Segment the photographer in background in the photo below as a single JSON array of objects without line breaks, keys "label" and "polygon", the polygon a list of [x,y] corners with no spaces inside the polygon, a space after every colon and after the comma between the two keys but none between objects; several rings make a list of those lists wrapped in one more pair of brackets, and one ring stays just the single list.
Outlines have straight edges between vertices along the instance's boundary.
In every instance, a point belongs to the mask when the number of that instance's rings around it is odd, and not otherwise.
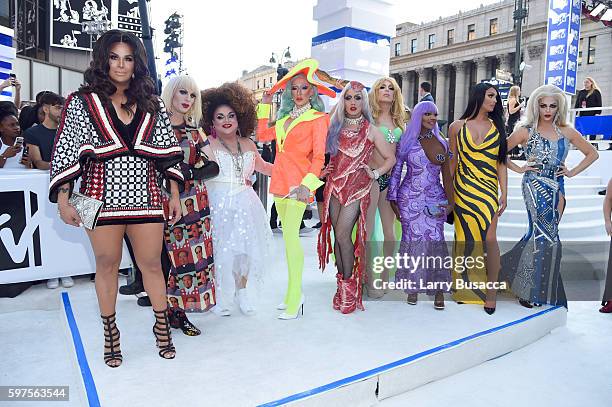
[{"label": "photographer in background", "polygon": [[[520,118],[522,109],[527,105],[524,99],[520,97],[521,93],[520,87],[515,85],[510,88],[507,100],[507,120],[506,133],[511,135],[513,131],[516,124]],[[510,156],[516,159],[521,155],[521,149],[518,145],[509,152]]]},{"label": "photographer in background", "polygon": [[24,139],[21,135],[20,127],[17,118],[12,110],[3,108],[4,109],[0,109],[0,138],[1,142],[0,149],[0,168],[10,169],[23,168],[29,168],[30,165],[29,160],[23,158],[19,153],[22,151]]},{"label": "photographer in background", "polygon": [[0,92],[4,91],[7,87],[14,87],[13,98],[13,102],[15,106],[20,106],[21,102],[20,92],[21,88],[21,84],[17,78],[15,74],[9,74],[9,77],[0,83]]},{"label": "photographer in background", "polygon": [[64,103],[64,98],[52,92],[48,91],[41,96],[39,103],[44,113],[44,119],[41,124],[35,125],[29,128],[24,132],[25,140],[27,144],[29,157],[34,169],[48,170],[54,141],[61,117]]}]

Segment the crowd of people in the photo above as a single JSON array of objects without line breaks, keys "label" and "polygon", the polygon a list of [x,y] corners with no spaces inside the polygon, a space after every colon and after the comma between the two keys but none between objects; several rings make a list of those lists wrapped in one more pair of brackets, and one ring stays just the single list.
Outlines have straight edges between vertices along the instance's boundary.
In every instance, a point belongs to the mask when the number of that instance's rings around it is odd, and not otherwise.
[{"label": "crowd of people", "polygon": [[[104,362],[111,368],[123,363],[115,311],[117,294],[147,293],[138,304],[153,306],[153,330],[160,358],[171,359],[176,355],[170,327],[194,337],[202,332],[188,320],[186,313],[212,311],[221,316],[233,315],[235,305],[246,316],[257,312],[252,295],[262,284],[270,252],[272,233],[266,211],[252,186],[254,171],[271,177],[269,190],[281,222],[287,267],[287,288],[278,307],[280,320],[294,319],[304,312],[305,296],[302,290],[304,252],[299,233],[307,203],[316,194],[321,224],[316,246],[321,269],[334,257],[337,284],[331,300],[334,309],[346,314],[365,309],[362,296],[377,298],[386,295],[391,267],[373,270],[371,241],[376,217],[381,219],[384,243],[380,254],[391,259],[396,253],[396,221],[401,222],[400,256],[485,259],[459,268],[446,262],[397,264],[394,283],[405,291],[407,304],[417,304],[419,293],[434,296],[433,307],[443,310],[447,292],[457,303],[480,304],[489,315],[495,313],[499,281],[505,281],[523,307],[547,304],[568,306],[559,271],[560,255],[558,228],[565,206],[564,178],[580,174],[598,158],[598,153],[566,120],[568,108],[563,91],[552,85],[540,86],[523,102],[518,88],[511,88],[506,115],[498,88],[486,82],[473,86],[465,110],[444,135],[438,125],[438,111],[428,81],[420,85],[420,100],[411,111],[404,107],[400,86],[392,77],[379,78],[369,90],[357,81],[333,79],[321,82],[317,62],[310,58],[295,65],[257,104],[251,92],[236,82],[201,91],[192,77],[180,76],[171,79],[158,97],[148,71],[142,42],[132,34],[111,29],[97,40],[83,86],[66,99],[49,91],[40,93],[35,105],[18,113],[2,105],[0,120],[1,151],[0,165],[9,168],[24,166],[50,171],[49,199],[58,204],[60,218],[69,225],[80,227],[84,222],[72,197],[101,202],[96,227],[86,229],[96,262],[95,286],[104,330]],[[502,255],[497,244],[497,224],[508,202],[507,168],[521,174],[529,226],[527,233],[510,251]],[[134,260],[135,282],[118,288],[118,271],[124,239]],[[274,164],[262,160],[255,143],[275,142]],[[564,163],[571,144],[585,156],[577,166],[568,169]],[[455,235],[451,254],[446,247],[443,223],[453,223]],[[518,165],[508,153],[521,144],[527,161]],[[606,198],[606,231],[611,234],[612,192]],[[271,118],[272,93],[282,89],[281,105]],[[602,312],[612,312],[612,289],[605,292]],[[339,100],[328,114],[321,95]],[[62,277],[61,284],[68,287],[73,281]],[[29,154],[18,157],[25,143]],[[26,142],[18,144],[22,128]],[[47,284],[57,287],[58,279]]]}]

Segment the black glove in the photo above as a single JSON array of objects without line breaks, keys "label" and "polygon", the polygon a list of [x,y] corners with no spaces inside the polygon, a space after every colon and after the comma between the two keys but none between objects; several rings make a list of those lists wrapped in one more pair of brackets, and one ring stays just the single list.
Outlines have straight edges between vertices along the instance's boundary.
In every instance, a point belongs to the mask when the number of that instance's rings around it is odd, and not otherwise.
[{"label": "black glove", "polygon": [[267,144],[264,144],[262,148],[262,151],[261,156],[264,161],[269,163],[273,163],[273,156],[271,148],[271,146]]},{"label": "black glove", "polygon": [[219,174],[219,168],[218,164],[214,161],[208,161],[205,162],[204,166],[197,168],[190,168],[186,171],[184,171],[184,176],[186,181],[191,180],[206,180],[211,179],[215,177]]}]

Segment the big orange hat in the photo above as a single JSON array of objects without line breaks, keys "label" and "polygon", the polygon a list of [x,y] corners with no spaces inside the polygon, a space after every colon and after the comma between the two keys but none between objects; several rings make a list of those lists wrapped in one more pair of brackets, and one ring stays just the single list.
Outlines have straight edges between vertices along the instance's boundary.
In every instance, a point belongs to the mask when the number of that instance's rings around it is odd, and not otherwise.
[{"label": "big orange hat", "polygon": [[288,81],[292,78],[299,74],[304,74],[309,83],[317,87],[319,94],[327,95],[332,98],[336,98],[336,93],[321,82],[317,80],[314,76],[318,68],[318,61],[314,59],[307,59],[302,61],[293,67],[280,81],[276,82],[272,88],[268,92],[268,94],[273,94],[278,90],[286,87]]}]

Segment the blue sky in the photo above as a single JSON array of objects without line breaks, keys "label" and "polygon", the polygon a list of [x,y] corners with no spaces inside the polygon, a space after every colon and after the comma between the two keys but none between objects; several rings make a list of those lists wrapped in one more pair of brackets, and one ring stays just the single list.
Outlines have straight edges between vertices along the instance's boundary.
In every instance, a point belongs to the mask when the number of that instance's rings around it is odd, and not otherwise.
[{"label": "blue sky", "polygon": [[[217,86],[226,81],[233,81],[240,77],[243,70],[251,70],[261,65],[267,64],[272,52],[278,53],[290,45],[293,59],[299,59],[310,55],[311,40],[316,34],[317,25],[313,18],[313,6],[319,1],[336,1],[332,0],[232,0],[210,1],[186,0],[152,0],[150,4],[151,8],[151,23],[157,30],[158,55],[166,59],[169,54],[162,54],[164,22],[169,15],[176,11],[184,16],[185,35],[184,54],[184,62],[189,74],[195,77],[201,88]],[[477,0],[432,0],[425,2],[418,2],[414,0],[395,0],[395,24],[408,21],[416,23],[431,21],[443,17],[455,14],[460,10],[468,10],[476,8],[483,4],[491,4],[497,1]]]}]

